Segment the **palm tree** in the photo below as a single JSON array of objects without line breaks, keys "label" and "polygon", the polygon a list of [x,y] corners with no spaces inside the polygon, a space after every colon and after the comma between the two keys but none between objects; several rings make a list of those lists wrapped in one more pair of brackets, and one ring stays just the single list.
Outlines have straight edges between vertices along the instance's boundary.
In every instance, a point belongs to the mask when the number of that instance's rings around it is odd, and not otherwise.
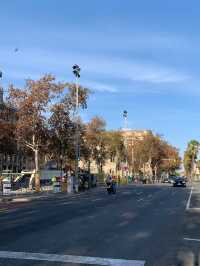
[{"label": "palm tree", "polygon": [[185,156],[184,160],[185,164],[185,168],[190,172],[190,178],[192,181],[192,179],[194,172],[194,168],[197,158],[199,150],[200,144],[199,142],[195,140],[191,140],[188,144],[187,149],[185,153]]}]

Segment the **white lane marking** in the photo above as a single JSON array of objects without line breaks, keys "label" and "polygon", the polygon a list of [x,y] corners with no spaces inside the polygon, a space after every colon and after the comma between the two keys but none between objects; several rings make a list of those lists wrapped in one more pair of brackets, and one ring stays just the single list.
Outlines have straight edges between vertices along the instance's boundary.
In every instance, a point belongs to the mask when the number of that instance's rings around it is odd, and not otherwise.
[{"label": "white lane marking", "polygon": [[137,193],[136,194],[136,195],[140,195],[144,192],[139,192]]},{"label": "white lane marking", "polygon": [[193,241],[200,242],[200,239],[186,238],[184,238],[184,240],[189,241]]},{"label": "white lane marking", "polygon": [[98,199],[93,199],[92,202],[100,201],[104,200],[101,198],[96,198]]},{"label": "white lane marking", "polygon": [[15,259],[31,260],[42,261],[62,262],[75,263],[86,264],[105,265],[109,265],[114,266],[112,265],[119,266],[144,266],[145,262],[146,261],[136,260],[129,260],[119,259],[103,258],[97,257],[77,256],[68,255],[50,254],[38,253],[22,252],[2,251],[0,251],[0,258]]},{"label": "white lane marking", "polygon": [[186,205],[186,209],[187,211],[190,207],[190,203],[193,190],[193,186],[191,189],[191,191]]},{"label": "white lane marking", "polygon": [[137,199],[138,202],[145,200],[142,198],[141,199]]},{"label": "white lane marking", "polygon": [[152,198],[153,196],[154,195],[150,194],[149,193],[148,198]]},{"label": "white lane marking", "polygon": [[120,194],[129,195],[132,194],[130,193],[132,192],[125,191]]},{"label": "white lane marking", "polygon": [[26,198],[15,198],[17,199],[13,199],[12,202],[28,202],[32,199]]},{"label": "white lane marking", "polygon": [[190,208],[186,211],[196,212],[200,212],[200,208],[196,207],[192,208]]}]

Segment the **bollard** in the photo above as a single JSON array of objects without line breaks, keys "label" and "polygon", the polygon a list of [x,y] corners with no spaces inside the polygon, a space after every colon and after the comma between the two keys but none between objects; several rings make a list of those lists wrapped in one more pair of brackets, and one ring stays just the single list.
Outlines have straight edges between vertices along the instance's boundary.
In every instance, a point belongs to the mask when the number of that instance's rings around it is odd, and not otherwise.
[{"label": "bollard", "polygon": [[69,194],[73,193],[73,176],[68,176],[67,185],[67,191]]}]

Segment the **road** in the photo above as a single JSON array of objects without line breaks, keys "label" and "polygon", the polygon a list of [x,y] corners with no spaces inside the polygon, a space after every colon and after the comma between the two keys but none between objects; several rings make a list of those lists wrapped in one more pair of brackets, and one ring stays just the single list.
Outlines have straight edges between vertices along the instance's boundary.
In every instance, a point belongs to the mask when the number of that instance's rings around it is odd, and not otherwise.
[{"label": "road", "polygon": [[[197,184],[191,193],[191,188],[174,188],[169,185],[130,185],[119,187],[117,195],[106,195],[104,189],[100,188],[92,192],[79,195],[70,198],[63,195],[59,195],[51,198],[41,199],[26,203],[22,206],[6,209],[6,206],[0,213],[0,265],[19,266],[50,266],[67,265],[71,266],[84,265],[96,265],[169,266],[193,266],[197,260],[200,243],[200,195],[200,188]],[[12,256],[17,257],[13,260]]]}]

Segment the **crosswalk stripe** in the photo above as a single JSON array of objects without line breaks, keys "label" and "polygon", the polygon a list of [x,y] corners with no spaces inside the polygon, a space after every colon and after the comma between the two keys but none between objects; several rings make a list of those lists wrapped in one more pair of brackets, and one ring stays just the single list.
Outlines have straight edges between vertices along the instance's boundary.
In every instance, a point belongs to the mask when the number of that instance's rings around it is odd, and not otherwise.
[{"label": "crosswalk stripe", "polygon": [[108,266],[106,265],[117,266],[143,266],[145,265],[145,261],[137,260],[129,260],[119,259],[103,258],[97,257],[77,256],[70,255],[50,254],[39,253],[23,252],[4,251],[0,251],[0,258],[9,259],[13,259],[32,260],[41,261],[62,262],[75,263],[84,264],[103,265]]},{"label": "crosswalk stripe", "polygon": [[0,212],[3,212],[8,211],[8,208],[0,208]]}]

